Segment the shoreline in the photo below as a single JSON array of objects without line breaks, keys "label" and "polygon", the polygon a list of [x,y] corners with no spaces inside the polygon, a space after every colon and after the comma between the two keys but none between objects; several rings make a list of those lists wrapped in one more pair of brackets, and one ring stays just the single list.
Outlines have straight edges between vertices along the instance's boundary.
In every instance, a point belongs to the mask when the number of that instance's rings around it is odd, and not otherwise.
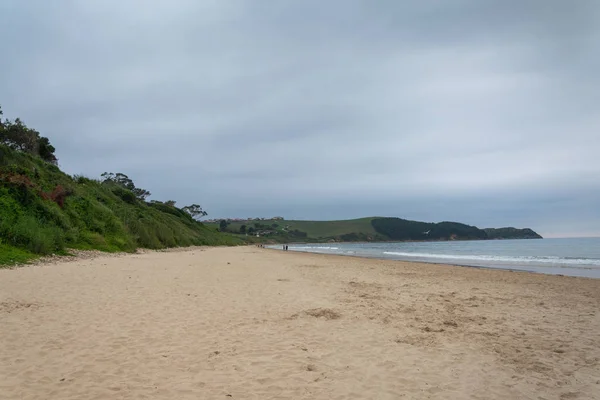
[{"label": "shoreline", "polygon": [[[554,239],[562,239],[560,238],[549,238],[541,237],[539,238],[504,238],[482,239],[456,239],[452,240],[448,239],[428,240],[398,240],[376,241],[377,240],[369,241],[345,241],[323,242],[294,242],[296,241],[271,243],[267,242],[261,243],[271,246],[287,244],[289,245],[293,244],[298,245],[302,244],[305,245],[319,245],[348,244],[361,244],[394,243],[425,243],[468,242],[474,242],[479,241],[483,242],[492,241],[521,240],[531,240]],[[582,238],[588,238],[587,236]]]},{"label": "shoreline", "polygon": [[[103,258],[117,258],[152,253],[174,253],[194,251],[203,251],[208,249],[227,248],[255,248],[257,244],[250,244],[231,247],[217,246],[197,246],[177,247],[161,249],[147,249],[141,248],[132,253],[124,252],[120,252],[114,253],[95,250],[78,250],[72,251],[70,255],[54,255],[41,257],[26,263],[0,266],[0,270],[14,269],[35,266],[47,266],[52,264],[72,262],[77,262],[81,260]],[[320,256],[327,256],[346,257],[370,260],[375,260],[414,264],[436,265],[437,266],[470,268],[493,271],[502,271],[514,273],[526,273],[547,276],[551,276],[573,278],[598,280],[600,277],[583,276],[543,272],[524,269],[513,268],[502,266],[497,267],[481,265],[473,265],[445,262],[441,262],[414,260],[408,260],[393,258],[388,258],[364,255],[324,253],[306,251],[288,250],[296,254],[304,254]],[[261,249],[278,252],[282,250],[275,247],[281,244],[273,245],[268,244]],[[310,243],[292,243],[295,244],[312,244]],[[353,242],[342,242],[345,243],[355,243]],[[588,270],[588,268],[579,268],[584,269]]]},{"label": "shoreline", "polygon": [[[497,267],[480,265],[471,265],[452,263],[415,260],[407,260],[392,258],[387,258],[365,255],[345,254],[323,253],[306,251],[288,250],[296,254],[306,254],[326,256],[349,257],[370,260],[376,260],[397,262],[404,263],[421,264],[454,267],[470,268],[494,271],[504,271],[514,273],[526,273],[547,276],[551,276],[573,278],[598,280],[600,277],[580,276],[576,275],[560,274],[507,267],[501,266]],[[279,249],[266,247],[264,249],[275,251],[283,251]]]},{"label": "shoreline", "polygon": [[283,251],[245,246],[152,251],[124,255],[59,261],[39,266],[0,270],[0,389],[7,398],[38,399],[116,398],[191,399],[204,398],[289,399],[406,398],[421,399],[596,398],[600,388],[597,371],[600,361],[600,281],[547,275],[358,257]]}]

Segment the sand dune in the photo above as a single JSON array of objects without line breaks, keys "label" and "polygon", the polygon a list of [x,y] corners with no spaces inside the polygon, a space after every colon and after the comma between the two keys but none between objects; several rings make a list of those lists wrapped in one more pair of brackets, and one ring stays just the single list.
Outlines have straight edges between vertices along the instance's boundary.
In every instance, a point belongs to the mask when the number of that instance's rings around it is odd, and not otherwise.
[{"label": "sand dune", "polygon": [[178,252],[154,252],[111,258],[104,257],[0,271],[0,399],[399,399],[600,399],[600,280],[561,277],[457,267],[293,253],[247,247],[200,249]]}]

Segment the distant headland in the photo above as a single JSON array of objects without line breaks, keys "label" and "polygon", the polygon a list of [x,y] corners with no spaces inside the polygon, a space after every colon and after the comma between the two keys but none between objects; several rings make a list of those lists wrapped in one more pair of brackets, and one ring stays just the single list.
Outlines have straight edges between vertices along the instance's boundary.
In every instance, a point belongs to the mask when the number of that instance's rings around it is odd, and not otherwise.
[{"label": "distant headland", "polygon": [[435,241],[468,240],[523,239],[542,239],[541,235],[528,228],[517,228],[511,227],[483,229],[457,222],[446,222],[432,223],[416,221],[393,217],[369,217],[357,219],[330,221],[286,220],[282,217],[270,218],[233,218],[208,220],[203,222],[223,232],[254,238],[261,241],[286,242],[300,241],[307,242],[348,242],[397,241]]}]

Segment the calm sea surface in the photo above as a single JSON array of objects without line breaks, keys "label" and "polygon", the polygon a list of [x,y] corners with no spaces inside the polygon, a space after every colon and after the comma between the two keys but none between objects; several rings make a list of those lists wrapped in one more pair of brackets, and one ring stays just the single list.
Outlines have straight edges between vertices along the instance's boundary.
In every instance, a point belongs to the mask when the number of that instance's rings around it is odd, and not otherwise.
[{"label": "calm sea surface", "polygon": [[469,241],[448,242],[388,243],[345,243],[289,245],[289,251],[296,251],[357,256],[386,259],[428,262],[513,270],[521,270],[541,273],[600,278],[600,238],[569,238],[563,239],[514,240]]}]

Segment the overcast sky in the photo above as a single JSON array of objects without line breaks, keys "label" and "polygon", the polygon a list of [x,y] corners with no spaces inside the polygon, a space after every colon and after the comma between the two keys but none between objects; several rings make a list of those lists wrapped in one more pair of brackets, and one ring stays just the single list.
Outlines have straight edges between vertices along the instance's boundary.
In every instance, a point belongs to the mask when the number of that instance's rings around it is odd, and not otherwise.
[{"label": "overcast sky", "polygon": [[351,0],[102,0],[1,0],[0,5],[0,102],[7,118],[20,117],[55,143],[62,170],[98,178],[103,171],[124,172],[159,200],[175,199],[180,206],[199,202],[212,217],[283,216],[289,219],[341,219],[377,215],[432,221],[454,220],[482,227],[503,226],[531,227],[545,236],[600,236],[600,0],[449,0],[445,1]]}]

